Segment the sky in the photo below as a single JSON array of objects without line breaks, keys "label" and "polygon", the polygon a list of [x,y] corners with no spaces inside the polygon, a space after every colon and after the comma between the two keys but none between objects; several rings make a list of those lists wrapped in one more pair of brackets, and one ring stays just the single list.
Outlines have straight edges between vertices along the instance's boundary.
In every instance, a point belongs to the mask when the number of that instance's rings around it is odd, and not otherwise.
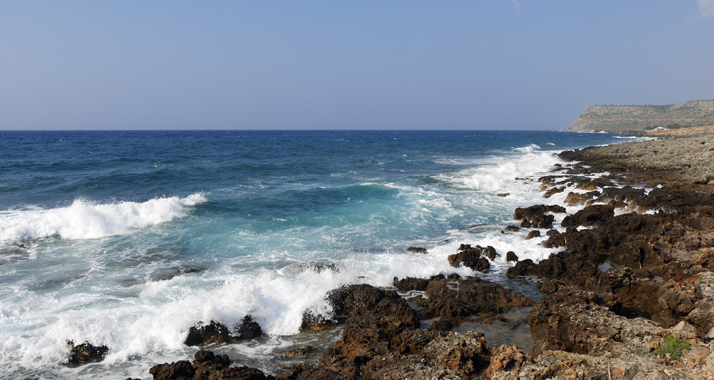
[{"label": "sky", "polygon": [[563,130],[590,104],[672,104],[691,100],[714,99],[714,0],[608,0],[587,2],[566,0],[340,1],[57,1],[0,1],[0,130],[229,129],[296,129]]}]

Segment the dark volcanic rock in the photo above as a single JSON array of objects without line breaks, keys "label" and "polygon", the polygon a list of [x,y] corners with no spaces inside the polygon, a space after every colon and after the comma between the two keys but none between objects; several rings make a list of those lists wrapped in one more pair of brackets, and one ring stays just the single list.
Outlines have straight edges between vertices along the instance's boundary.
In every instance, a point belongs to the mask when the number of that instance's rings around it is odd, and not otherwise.
[{"label": "dark volcanic rock", "polygon": [[201,326],[202,325],[193,326],[189,329],[189,333],[184,343],[188,346],[203,346],[213,344],[238,343],[239,339],[230,334],[229,328],[219,322],[211,321],[210,324]]},{"label": "dark volcanic rock", "polygon": [[426,290],[427,287],[430,280],[417,278],[409,277],[399,280],[396,276],[393,281],[393,285],[398,289],[402,291],[416,290],[421,291]]},{"label": "dark volcanic rock", "polygon": [[472,247],[468,244],[461,244],[457,253],[449,256],[448,259],[451,266],[458,267],[462,265],[478,271],[484,271],[490,268],[490,263],[484,256],[491,258],[493,260],[498,255],[493,247],[489,246],[485,247],[478,246]]},{"label": "dark volcanic rock", "polygon": [[102,360],[108,351],[108,347],[103,345],[101,346],[95,346],[87,342],[85,342],[79,345],[76,345],[71,341],[66,342],[71,346],[71,351],[69,360],[69,364],[76,365],[81,365]]},{"label": "dark volcanic rock", "polygon": [[404,251],[407,253],[411,253],[426,254],[428,253],[426,249],[425,248],[417,247],[409,247]]},{"label": "dark volcanic rock", "polygon": [[420,319],[428,319],[438,317],[455,321],[462,320],[469,316],[476,314],[499,314],[509,311],[514,307],[531,306],[533,303],[520,293],[513,293],[497,284],[476,278],[465,278],[454,281],[450,279],[432,280],[426,290],[426,298],[417,298],[416,303],[421,308]]},{"label": "dark volcanic rock", "polygon": [[195,374],[195,369],[188,360],[184,360],[169,364],[167,363],[157,365],[150,368],[149,372],[153,377],[154,380],[192,380]]},{"label": "dark volcanic rock", "polygon": [[195,355],[195,359],[192,363],[186,360],[170,363],[159,364],[151,368],[149,372],[155,380],[266,380],[271,380],[275,378],[269,375],[265,375],[262,371],[244,366],[234,367],[230,367],[230,361],[227,355],[222,355],[216,356],[212,351],[200,350]]},{"label": "dark volcanic rock", "polygon": [[526,240],[529,240],[534,238],[539,237],[541,236],[540,231],[536,230],[533,230],[529,232],[526,238]]},{"label": "dark volcanic rock", "polygon": [[262,330],[259,324],[253,320],[251,316],[247,314],[243,319],[238,330],[238,340],[250,340],[260,336],[263,334]]},{"label": "dark volcanic rock", "polygon": [[429,326],[428,330],[439,331],[450,331],[452,330],[454,326],[454,322],[448,319],[440,319],[435,321]]},{"label": "dark volcanic rock", "polygon": [[508,251],[506,255],[507,262],[517,262],[518,260],[518,256],[512,251]]},{"label": "dark volcanic rock", "polygon": [[519,220],[523,220],[520,227],[525,228],[550,228],[554,219],[553,215],[546,214],[547,212],[560,213],[566,212],[564,207],[556,205],[537,205],[524,208],[517,208],[514,215],[514,219]]},{"label": "dark volcanic rock", "polygon": [[345,286],[334,290],[328,293],[327,298],[333,309],[333,315],[329,316],[318,315],[314,315],[308,312],[303,316],[302,331],[318,331],[335,326],[344,322],[347,318],[360,315],[371,314],[381,301],[388,298],[395,302],[399,300],[403,301],[407,308],[411,310],[403,299],[394,291],[387,291],[365,284]]},{"label": "dark volcanic rock", "polygon": [[561,224],[564,227],[575,227],[584,226],[603,225],[614,216],[614,207],[609,205],[591,205],[579,211],[575,214],[566,216]]}]

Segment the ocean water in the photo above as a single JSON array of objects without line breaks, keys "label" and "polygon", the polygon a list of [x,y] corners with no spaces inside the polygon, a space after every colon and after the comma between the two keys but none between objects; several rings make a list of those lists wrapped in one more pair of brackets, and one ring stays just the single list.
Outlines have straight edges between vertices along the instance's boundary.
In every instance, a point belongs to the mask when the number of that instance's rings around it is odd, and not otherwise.
[{"label": "ocean water", "polygon": [[[268,335],[254,341],[217,348],[235,360],[274,373],[281,368],[278,351],[314,338],[298,332],[304,311],[330,313],[324,294],[344,284],[355,283],[389,286],[394,276],[429,276],[441,273],[476,274],[468,268],[451,268],[446,260],[462,243],[494,246],[500,254],[485,277],[518,288],[505,279],[505,252],[512,250],[521,258],[544,259],[553,251],[539,246],[540,239],[524,240],[525,233],[501,234],[500,230],[512,221],[514,208],[533,204],[562,202],[563,194],[545,201],[534,179],[553,168],[560,150],[620,142],[617,135],[548,132],[442,131],[259,131],[103,132],[0,132],[0,378],[149,378],[148,369],[155,364],[191,358],[197,349],[183,345],[190,326],[215,319],[231,327],[250,314]],[[67,367],[68,341],[107,345],[110,349],[105,361],[78,367]],[[428,249],[427,255],[403,253],[410,245]],[[308,263],[334,264],[337,270],[317,270]],[[337,339],[336,332],[321,339]]]}]

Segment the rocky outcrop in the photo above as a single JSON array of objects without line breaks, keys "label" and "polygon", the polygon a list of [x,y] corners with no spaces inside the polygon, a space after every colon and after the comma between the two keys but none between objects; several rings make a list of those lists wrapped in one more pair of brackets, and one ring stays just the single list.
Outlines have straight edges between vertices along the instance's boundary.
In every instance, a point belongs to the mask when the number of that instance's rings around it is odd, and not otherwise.
[{"label": "rocky outcrop", "polygon": [[454,267],[465,266],[478,271],[487,271],[490,267],[490,262],[485,258],[487,257],[493,260],[498,255],[495,249],[491,246],[484,247],[478,246],[472,247],[468,244],[461,244],[456,254],[450,255],[448,258],[449,264]]},{"label": "rocky outcrop", "polygon": [[216,356],[212,351],[202,350],[195,354],[195,359],[192,363],[186,360],[170,363],[160,364],[152,367],[149,371],[154,380],[261,380],[271,380],[275,378],[270,375],[266,375],[261,371],[255,368],[251,368],[244,366],[230,367],[231,362],[227,355],[222,355]]},{"label": "rocky outcrop", "polygon": [[71,350],[68,364],[73,365],[80,365],[103,360],[108,351],[108,347],[103,345],[99,346],[95,346],[87,342],[77,345],[76,345],[71,340],[66,343],[71,346]]},{"label": "rocky outcrop", "polygon": [[618,132],[651,130],[658,127],[669,128],[695,127],[714,124],[714,100],[699,100],[670,105],[605,105],[587,106],[579,118],[570,125],[567,131],[590,132],[597,131]]},{"label": "rocky outcrop", "polygon": [[524,208],[516,208],[514,216],[514,220],[522,220],[520,227],[523,228],[551,228],[555,217],[551,213],[563,213],[567,210],[561,206],[555,205],[537,205]]},{"label": "rocky outcrop", "polygon": [[192,326],[184,343],[189,346],[203,346],[215,344],[231,344],[238,343],[245,340],[250,340],[262,335],[262,330],[259,324],[253,320],[251,316],[245,316],[237,328],[237,335],[232,334],[226,326],[218,322],[212,321],[207,325],[200,325]]}]

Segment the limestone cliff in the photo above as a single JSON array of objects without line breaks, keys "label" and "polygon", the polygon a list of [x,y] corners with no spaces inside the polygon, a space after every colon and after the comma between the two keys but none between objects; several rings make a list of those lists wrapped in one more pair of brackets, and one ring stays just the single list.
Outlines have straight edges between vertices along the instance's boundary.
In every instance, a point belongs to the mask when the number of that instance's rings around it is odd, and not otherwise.
[{"label": "limestone cliff", "polygon": [[594,131],[620,132],[650,130],[658,127],[671,128],[693,127],[714,124],[714,100],[699,100],[686,102],[673,105],[628,105],[624,106],[612,105],[605,105],[587,106],[579,118],[570,125],[567,131],[589,132]]}]

